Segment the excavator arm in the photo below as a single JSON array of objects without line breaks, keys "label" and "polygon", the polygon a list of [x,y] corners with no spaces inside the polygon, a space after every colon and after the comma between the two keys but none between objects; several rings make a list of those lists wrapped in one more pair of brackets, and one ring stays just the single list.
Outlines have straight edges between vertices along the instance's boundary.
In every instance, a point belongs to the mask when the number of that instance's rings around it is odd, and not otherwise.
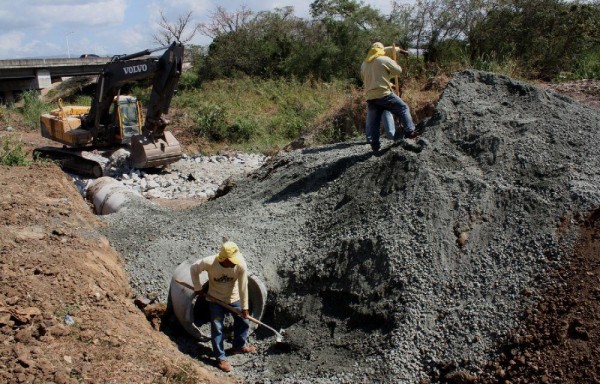
[{"label": "excavator arm", "polygon": [[[143,168],[168,163],[176,160],[181,157],[181,148],[173,135],[164,131],[169,122],[162,116],[168,113],[171,101],[182,71],[184,49],[182,43],[174,42],[170,46],[152,50],[146,50],[128,55],[114,56],[111,62],[107,63],[98,78],[95,94],[88,114],[83,125],[91,131],[96,145],[108,145],[112,144],[113,133],[110,128],[114,118],[111,114],[111,105],[120,92],[123,86],[143,79],[153,79],[153,85],[141,135],[132,137],[131,143],[132,149],[132,163],[134,167]],[[152,53],[167,48],[161,57],[144,57]]]}]

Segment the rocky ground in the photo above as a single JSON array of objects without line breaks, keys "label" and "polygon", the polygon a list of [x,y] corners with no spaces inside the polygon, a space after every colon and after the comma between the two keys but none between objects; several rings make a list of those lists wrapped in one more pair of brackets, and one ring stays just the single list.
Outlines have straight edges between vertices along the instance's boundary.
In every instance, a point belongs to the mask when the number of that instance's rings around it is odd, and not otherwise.
[{"label": "rocky ground", "polygon": [[[598,305],[598,220],[598,108],[587,107],[561,95],[488,74],[465,72],[451,82],[432,119],[424,124],[425,134],[418,142],[386,143],[384,151],[376,157],[359,141],[302,150],[258,160],[266,165],[248,175],[245,169],[233,179],[235,187],[228,195],[198,206],[198,197],[179,199],[177,211],[156,203],[128,216],[117,214],[95,219],[67,177],[53,166],[2,168],[0,175],[2,212],[0,318],[2,381],[15,382],[213,382],[240,378],[249,382],[330,383],[335,382],[572,383],[599,382]],[[223,234],[238,242],[254,271],[269,287],[269,307],[264,321],[284,329],[292,350],[278,350],[270,333],[257,331],[250,340],[260,347],[257,356],[232,358],[236,372],[228,378],[212,369],[207,345],[193,342],[165,316],[161,324],[155,313],[163,313],[171,271],[181,262],[215,252]],[[134,306],[132,298],[142,293],[160,299],[143,313]],[[176,169],[150,178],[188,178]]]},{"label": "rocky ground", "polygon": [[[268,158],[262,154],[225,153],[220,155],[207,156],[199,155],[189,156],[184,154],[182,159],[163,168],[142,171],[125,167],[116,167],[107,169],[105,174],[117,180],[124,188],[137,193],[149,200],[161,205],[177,209],[188,208],[205,202],[216,197],[219,188],[227,178],[239,175],[245,175],[261,167]],[[87,195],[88,188],[93,183],[94,179],[83,178],[74,174],[70,174],[83,197]]]}]

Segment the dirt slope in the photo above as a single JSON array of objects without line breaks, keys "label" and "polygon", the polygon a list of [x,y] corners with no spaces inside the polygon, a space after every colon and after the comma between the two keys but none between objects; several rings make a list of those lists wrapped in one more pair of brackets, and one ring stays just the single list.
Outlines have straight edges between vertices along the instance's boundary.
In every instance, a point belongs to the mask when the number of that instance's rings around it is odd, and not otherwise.
[{"label": "dirt slope", "polygon": [[232,381],[214,370],[206,370],[196,361],[178,351],[176,346],[162,333],[154,330],[144,315],[133,303],[127,277],[118,254],[110,248],[107,239],[98,234],[97,229],[101,225],[61,170],[52,165],[24,167],[0,167],[0,383],[224,383]]}]

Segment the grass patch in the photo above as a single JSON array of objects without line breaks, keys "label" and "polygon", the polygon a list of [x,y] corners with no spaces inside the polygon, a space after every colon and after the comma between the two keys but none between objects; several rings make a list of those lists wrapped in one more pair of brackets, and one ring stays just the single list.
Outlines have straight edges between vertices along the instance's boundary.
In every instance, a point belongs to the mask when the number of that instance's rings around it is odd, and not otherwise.
[{"label": "grass patch", "polygon": [[20,166],[32,164],[32,161],[28,159],[29,152],[24,149],[23,143],[21,138],[15,134],[9,134],[0,138],[0,164],[8,166]]},{"label": "grass patch", "polygon": [[8,108],[4,105],[0,105],[0,129],[2,129],[11,125],[11,121]]},{"label": "grass patch", "polygon": [[511,58],[499,60],[494,53],[490,55],[483,55],[474,60],[469,63],[471,67],[478,70],[502,74],[515,79],[525,79],[523,71],[523,66],[516,60]]},{"label": "grass patch", "polygon": [[38,92],[34,91],[28,91],[23,93],[22,97],[23,105],[21,111],[25,125],[32,130],[39,128],[40,122],[40,116],[45,113],[52,109],[51,105],[43,101],[39,96]]},{"label": "grass patch", "polygon": [[247,78],[234,80],[219,80],[203,83],[201,88],[180,92],[173,100],[173,105],[191,119],[193,133],[204,140],[223,143],[234,149],[250,151],[269,152],[276,148],[280,148],[296,138],[308,132],[335,106],[346,99],[351,91],[351,87],[341,81],[329,83],[319,82],[302,82],[292,79],[262,80]]}]

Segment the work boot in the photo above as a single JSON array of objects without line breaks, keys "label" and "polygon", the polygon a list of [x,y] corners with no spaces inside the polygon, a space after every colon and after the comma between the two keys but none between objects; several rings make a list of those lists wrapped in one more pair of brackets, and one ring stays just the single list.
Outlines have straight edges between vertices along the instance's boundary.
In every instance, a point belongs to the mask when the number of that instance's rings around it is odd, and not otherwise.
[{"label": "work boot", "polygon": [[229,350],[229,354],[233,355],[238,354],[255,353],[256,351],[256,347],[252,346],[245,346],[241,348],[232,348]]},{"label": "work boot", "polygon": [[422,132],[415,129],[412,132],[405,134],[405,138],[410,139],[414,139],[422,134]]},{"label": "work boot", "polygon": [[231,372],[233,369],[231,364],[226,360],[217,360],[217,368],[225,372]]}]

